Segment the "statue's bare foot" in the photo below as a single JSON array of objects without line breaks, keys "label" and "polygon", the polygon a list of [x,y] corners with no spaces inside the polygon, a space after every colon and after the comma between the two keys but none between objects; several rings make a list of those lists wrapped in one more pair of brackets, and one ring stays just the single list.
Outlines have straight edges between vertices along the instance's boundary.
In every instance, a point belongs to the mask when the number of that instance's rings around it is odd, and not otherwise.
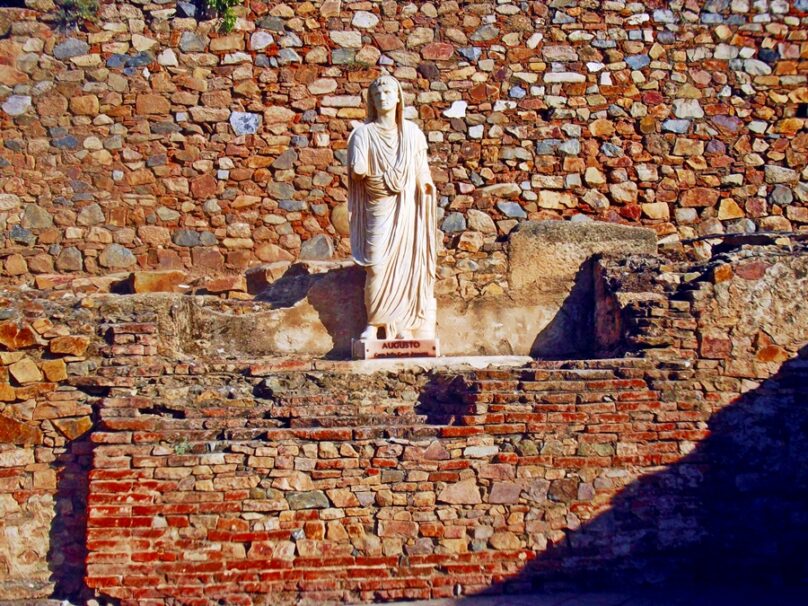
[{"label": "statue's bare foot", "polygon": [[361,333],[360,338],[362,340],[377,340],[378,330],[377,326],[368,325],[366,329]]},{"label": "statue's bare foot", "polygon": [[397,335],[397,339],[409,340],[413,340],[413,335],[412,331],[406,330],[408,331],[402,331]]}]

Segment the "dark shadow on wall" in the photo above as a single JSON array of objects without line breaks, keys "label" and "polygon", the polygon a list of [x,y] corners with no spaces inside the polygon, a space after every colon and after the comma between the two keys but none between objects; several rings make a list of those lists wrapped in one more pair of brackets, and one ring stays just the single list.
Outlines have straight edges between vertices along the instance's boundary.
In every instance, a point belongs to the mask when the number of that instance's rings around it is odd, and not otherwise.
[{"label": "dark shadow on wall", "polygon": [[57,456],[57,491],[55,497],[55,516],[51,524],[48,560],[55,586],[52,598],[82,603],[93,596],[91,590],[85,585],[87,549],[86,545],[87,513],[87,503],[89,488],[89,473],[91,468],[93,447],[89,432],[79,438],[70,442],[63,453]]},{"label": "dark shadow on wall", "polygon": [[[54,587],[52,598],[64,600],[74,604],[85,604],[95,593],[85,584],[87,555],[87,512],[90,474],[92,469],[94,445],[91,439],[93,429],[99,425],[98,406],[101,398],[108,395],[108,388],[84,386],[80,388],[90,395],[93,408],[91,429],[69,442],[53,464],[57,471],[57,488],[55,498],[55,516],[51,523],[48,562]],[[102,604],[110,605],[117,602],[106,597]]]},{"label": "dark shadow on wall", "polygon": [[708,423],[710,434],[679,462],[634,481],[614,497],[610,508],[548,547],[515,576],[491,586],[484,594],[512,593],[566,589],[633,589],[651,586],[685,589],[702,586],[798,587],[808,591],[808,379],[808,346],[801,348],[798,357],[784,364],[777,374],[714,414]]},{"label": "dark shadow on wall", "polygon": [[531,346],[530,354],[535,358],[556,360],[565,359],[587,359],[592,357],[595,350],[594,327],[595,309],[594,258],[582,263],[575,276],[573,286],[558,312],[551,321],[535,338]]},{"label": "dark shadow on wall", "polygon": [[289,308],[306,298],[319,315],[320,320],[332,339],[333,348],[324,356],[329,359],[346,359],[351,357],[351,339],[357,337],[365,327],[367,317],[364,305],[364,270],[358,266],[352,266],[333,269],[323,273],[311,273],[305,264],[292,264],[281,277],[264,288],[257,296],[255,300],[271,304],[273,309]]}]

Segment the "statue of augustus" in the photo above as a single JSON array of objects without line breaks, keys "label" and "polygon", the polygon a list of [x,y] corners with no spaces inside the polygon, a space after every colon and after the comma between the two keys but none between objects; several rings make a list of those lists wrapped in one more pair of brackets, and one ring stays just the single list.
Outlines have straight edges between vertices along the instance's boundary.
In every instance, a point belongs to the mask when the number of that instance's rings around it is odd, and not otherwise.
[{"label": "statue of augustus", "polygon": [[433,292],[436,272],[436,192],[427,161],[427,142],[418,126],[404,118],[404,99],[400,83],[391,76],[381,76],[372,83],[368,91],[367,120],[353,130],[348,141],[348,165],[349,205],[352,255],[356,263],[366,268],[365,296],[368,324],[361,336],[363,340],[379,339],[378,329],[384,328],[384,339],[433,339],[435,335],[435,301]]}]

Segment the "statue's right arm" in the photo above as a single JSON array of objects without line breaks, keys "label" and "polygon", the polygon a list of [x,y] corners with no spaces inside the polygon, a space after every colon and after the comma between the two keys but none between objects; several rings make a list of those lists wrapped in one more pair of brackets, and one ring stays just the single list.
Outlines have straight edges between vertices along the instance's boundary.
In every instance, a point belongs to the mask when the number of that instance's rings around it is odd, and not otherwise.
[{"label": "statue's right arm", "polygon": [[348,142],[348,159],[349,169],[354,176],[359,179],[364,179],[368,173],[368,142],[360,127],[351,132]]}]

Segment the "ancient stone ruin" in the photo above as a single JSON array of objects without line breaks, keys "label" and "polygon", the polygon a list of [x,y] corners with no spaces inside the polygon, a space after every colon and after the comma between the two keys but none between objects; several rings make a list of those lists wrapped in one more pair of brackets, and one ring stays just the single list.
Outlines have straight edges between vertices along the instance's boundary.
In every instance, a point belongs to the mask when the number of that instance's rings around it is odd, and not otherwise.
[{"label": "ancient stone ruin", "polygon": [[[348,1],[236,2],[228,19],[199,2],[167,0],[18,0],[0,10],[0,599],[131,605],[349,604],[569,589],[738,585],[804,587],[808,574],[808,168],[808,2],[801,0],[441,2]],[[366,89],[382,73],[400,81],[407,115],[425,135],[437,210],[436,324],[442,357],[351,361],[352,342],[367,326],[364,270],[352,261],[348,209],[347,135],[366,117]]]}]

